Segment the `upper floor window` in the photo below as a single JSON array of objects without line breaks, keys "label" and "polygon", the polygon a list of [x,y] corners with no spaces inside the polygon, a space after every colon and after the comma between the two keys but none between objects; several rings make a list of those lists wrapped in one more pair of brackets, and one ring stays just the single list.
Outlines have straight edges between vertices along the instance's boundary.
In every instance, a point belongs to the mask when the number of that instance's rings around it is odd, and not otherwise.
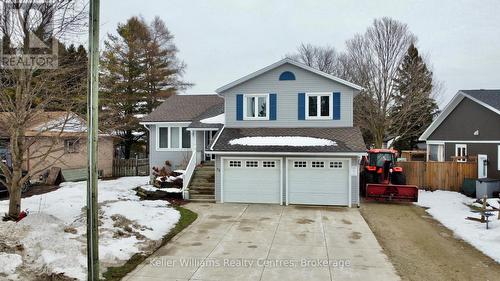
[{"label": "upper floor window", "polygon": [[269,120],[269,94],[246,94],[243,99],[244,103],[243,105],[244,111],[244,120]]},{"label": "upper floor window", "polygon": [[332,93],[306,93],[306,119],[332,119],[332,107],[333,109],[332,100]]},{"label": "upper floor window", "polygon": [[282,75],[279,76],[279,80],[282,81],[292,80],[296,80],[295,77],[294,73],[289,71],[286,71],[280,74]]},{"label": "upper floor window", "polygon": [[157,150],[183,150],[191,148],[191,138],[190,133],[187,129],[187,127],[182,127],[171,126],[167,127],[158,127],[157,132]]}]

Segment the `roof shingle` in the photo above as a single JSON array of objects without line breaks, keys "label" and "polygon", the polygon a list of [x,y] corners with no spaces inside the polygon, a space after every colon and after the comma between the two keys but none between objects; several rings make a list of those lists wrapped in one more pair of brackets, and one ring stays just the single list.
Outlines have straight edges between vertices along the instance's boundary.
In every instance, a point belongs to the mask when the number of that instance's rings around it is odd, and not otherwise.
[{"label": "roof shingle", "polygon": [[141,120],[143,122],[189,122],[204,112],[211,107],[218,104],[223,104],[223,98],[216,95],[174,95],[167,99],[150,114]]},{"label": "roof shingle", "polygon": [[482,90],[462,90],[460,91],[472,97],[498,110],[500,110],[500,89],[494,90],[486,90],[480,89]]},{"label": "roof shingle", "polygon": [[201,120],[217,116],[224,113],[224,103],[214,105],[201,114],[195,118],[194,118],[192,122],[188,128],[218,128],[218,129],[222,128],[224,124],[210,124],[201,122]]},{"label": "roof shingle", "polygon": [[[365,152],[366,149],[361,132],[358,127],[343,127],[339,128],[224,128],[213,147],[213,151],[230,152],[324,152],[328,153],[343,152]],[[232,145],[228,143],[234,139],[248,137],[268,137],[270,136],[294,136],[320,138],[334,141],[338,144],[335,146],[262,146]]]}]

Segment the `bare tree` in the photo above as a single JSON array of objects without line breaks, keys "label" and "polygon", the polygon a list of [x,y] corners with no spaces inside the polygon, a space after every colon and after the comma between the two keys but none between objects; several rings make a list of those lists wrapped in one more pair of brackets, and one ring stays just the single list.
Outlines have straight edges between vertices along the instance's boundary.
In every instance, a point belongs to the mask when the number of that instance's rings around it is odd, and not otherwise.
[{"label": "bare tree", "polygon": [[[358,84],[365,88],[356,99],[354,106],[355,123],[372,135],[374,147],[381,147],[386,135],[393,123],[390,117],[391,109],[394,105],[394,98],[398,92],[395,83],[401,63],[410,45],[416,42],[416,38],[409,30],[407,25],[385,17],[380,19],[376,19],[363,35],[357,35],[346,43],[347,49],[342,59],[346,64],[346,79]],[[408,109],[420,102],[415,99],[414,103],[408,104]]]},{"label": "bare tree", "polygon": [[[67,123],[71,118],[70,111],[76,101],[67,96],[67,91],[73,91],[82,84],[67,83],[63,77],[68,78],[74,69],[68,65],[63,68],[57,68],[57,53],[54,54],[54,47],[59,45],[60,40],[84,31],[86,17],[84,3],[74,0],[54,0],[43,2],[36,0],[3,0],[1,4],[5,11],[0,17],[0,28],[2,32],[2,65],[0,81],[0,110],[2,114],[0,125],[9,136],[9,148],[12,160],[11,167],[0,161],[0,168],[5,177],[3,183],[9,191],[9,205],[8,218],[15,219],[19,216],[21,208],[21,187],[31,176],[47,168],[45,163],[58,160],[52,158],[53,152],[60,148],[59,144]],[[27,130],[43,116],[43,112],[55,104],[68,112],[55,123],[37,128],[35,132]],[[50,132],[53,136],[32,158],[33,162],[27,174],[23,176],[23,163],[28,160],[26,152],[31,145],[42,137],[46,132]]]},{"label": "bare tree", "polygon": [[286,57],[302,63],[306,65],[319,70],[342,78],[345,76],[344,71],[344,65],[340,55],[333,46],[317,46],[310,44],[306,44],[302,43],[297,49],[296,53],[286,55]]}]

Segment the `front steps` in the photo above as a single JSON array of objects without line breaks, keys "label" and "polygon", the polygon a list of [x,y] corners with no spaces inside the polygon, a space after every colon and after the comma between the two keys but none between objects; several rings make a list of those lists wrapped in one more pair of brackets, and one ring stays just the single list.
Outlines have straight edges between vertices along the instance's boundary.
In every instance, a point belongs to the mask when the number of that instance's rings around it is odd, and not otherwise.
[{"label": "front steps", "polygon": [[196,168],[192,177],[191,181],[189,185],[189,195],[190,201],[195,202],[215,203],[215,163],[212,161],[209,162],[205,162],[200,166]]}]

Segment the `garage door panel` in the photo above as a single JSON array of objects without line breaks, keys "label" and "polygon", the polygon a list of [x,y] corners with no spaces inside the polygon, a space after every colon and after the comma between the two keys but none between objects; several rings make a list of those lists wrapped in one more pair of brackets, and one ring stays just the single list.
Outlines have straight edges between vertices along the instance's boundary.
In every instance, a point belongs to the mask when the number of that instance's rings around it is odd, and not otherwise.
[{"label": "garage door panel", "polygon": [[348,160],[336,159],[309,159],[294,159],[288,160],[288,203],[295,204],[333,205],[348,205],[349,179]]},{"label": "garage door panel", "polygon": [[280,161],[276,159],[229,159],[224,161],[223,190],[223,198],[224,202],[255,203],[281,203],[281,184]]}]

